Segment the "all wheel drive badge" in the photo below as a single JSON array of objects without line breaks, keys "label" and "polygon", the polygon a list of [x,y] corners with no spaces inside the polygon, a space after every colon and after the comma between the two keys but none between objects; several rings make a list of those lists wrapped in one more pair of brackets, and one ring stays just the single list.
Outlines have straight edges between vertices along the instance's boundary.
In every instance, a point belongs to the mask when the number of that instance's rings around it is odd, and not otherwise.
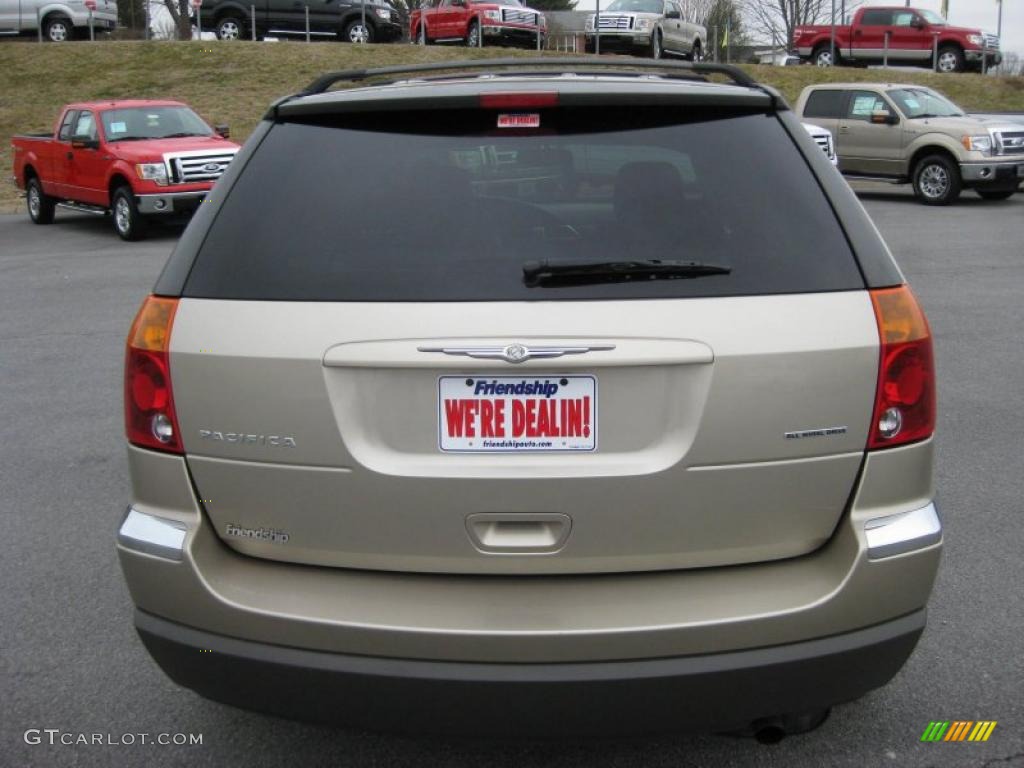
[{"label": "all wheel drive badge", "polygon": [[515,343],[505,347],[503,351],[503,356],[505,360],[511,363],[517,363],[522,362],[530,356],[530,350],[521,344]]}]

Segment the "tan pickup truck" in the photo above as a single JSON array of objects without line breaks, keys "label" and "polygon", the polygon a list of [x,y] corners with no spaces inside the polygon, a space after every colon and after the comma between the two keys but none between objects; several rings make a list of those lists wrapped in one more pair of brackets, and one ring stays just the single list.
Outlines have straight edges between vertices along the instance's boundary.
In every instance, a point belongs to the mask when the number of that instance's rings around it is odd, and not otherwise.
[{"label": "tan pickup truck", "polygon": [[830,130],[835,138],[840,172],[852,179],[873,180],[900,184],[911,183],[918,198],[927,205],[945,205],[955,201],[963,188],[972,188],[985,200],[1003,200],[1014,194],[1024,180],[1024,125],[1001,119],[971,117],[935,90],[917,85],[854,83],[808,86],[798,98],[796,111],[803,121]]}]

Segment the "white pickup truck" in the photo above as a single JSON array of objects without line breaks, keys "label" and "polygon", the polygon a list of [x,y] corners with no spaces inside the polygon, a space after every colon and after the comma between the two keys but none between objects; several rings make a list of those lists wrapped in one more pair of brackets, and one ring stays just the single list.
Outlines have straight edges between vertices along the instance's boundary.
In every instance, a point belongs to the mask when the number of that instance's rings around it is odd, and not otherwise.
[{"label": "white pickup truck", "polygon": [[585,23],[585,44],[587,52],[616,50],[629,53],[646,54],[657,60],[668,54],[680,56],[693,61],[701,61],[707,46],[707,31],[704,27],[686,20],[679,0],[612,0],[600,13],[589,16]]},{"label": "white pickup truck", "polygon": [[53,42],[63,42],[78,37],[89,37],[90,4],[93,29],[97,32],[110,32],[117,26],[118,9],[116,0],[0,0],[0,35],[16,35],[24,33],[36,33],[41,26],[44,38]]}]

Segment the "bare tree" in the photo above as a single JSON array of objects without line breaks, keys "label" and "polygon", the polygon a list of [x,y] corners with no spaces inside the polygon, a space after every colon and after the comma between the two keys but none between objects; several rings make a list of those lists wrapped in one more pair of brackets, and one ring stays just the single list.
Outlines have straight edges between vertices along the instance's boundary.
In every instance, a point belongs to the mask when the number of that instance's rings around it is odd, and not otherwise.
[{"label": "bare tree", "polygon": [[684,19],[703,25],[711,13],[718,0],[680,0],[680,3]]},{"label": "bare tree", "polygon": [[717,23],[724,29],[724,19],[729,18],[734,35],[738,34],[741,26],[741,0],[679,0],[685,20],[699,24],[706,27],[710,31],[713,25]]},{"label": "bare tree", "polygon": [[846,0],[845,4],[838,0],[798,0],[743,0],[743,8],[748,30],[776,46],[784,46],[788,48],[791,44],[794,28],[800,25],[830,23],[833,6],[835,9],[837,25],[842,23],[841,10],[844,4],[847,13],[860,4],[859,0]]},{"label": "bare tree", "polygon": [[169,12],[173,21],[177,32],[177,36],[179,40],[192,40],[192,21],[190,15],[190,9],[189,0],[163,0],[163,3]]},{"label": "bare tree", "polygon": [[1024,59],[1017,53],[1012,51],[1004,53],[1002,62],[998,69],[998,73],[1001,75],[1015,76],[1024,75]]}]

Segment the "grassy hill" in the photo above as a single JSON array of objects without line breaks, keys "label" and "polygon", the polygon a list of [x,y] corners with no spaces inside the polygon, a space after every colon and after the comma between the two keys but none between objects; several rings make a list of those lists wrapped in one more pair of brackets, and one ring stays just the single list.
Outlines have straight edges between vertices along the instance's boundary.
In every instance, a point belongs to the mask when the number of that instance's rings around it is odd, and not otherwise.
[{"label": "grassy hill", "polygon": [[[14,133],[50,130],[60,107],[69,101],[127,97],[172,98],[188,102],[211,123],[230,123],[233,138],[243,142],[273,99],[301,89],[321,73],[330,70],[500,56],[535,54],[492,49],[476,50],[453,47],[422,47],[402,44],[357,46],[334,43],[209,43],[112,42],[57,45],[0,41],[0,173],[9,178],[12,159],[8,137]],[[1024,110],[1024,78],[971,75],[937,75],[924,71],[903,70],[891,73],[894,80],[928,85],[942,91],[966,109],[979,111]],[[804,85],[826,81],[877,81],[882,74],[877,70],[752,66],[746,68],[759,80],[776,86],[793,102]],[[13,185],[0,184],[0,211],[10,212],[20,207]]]}]

